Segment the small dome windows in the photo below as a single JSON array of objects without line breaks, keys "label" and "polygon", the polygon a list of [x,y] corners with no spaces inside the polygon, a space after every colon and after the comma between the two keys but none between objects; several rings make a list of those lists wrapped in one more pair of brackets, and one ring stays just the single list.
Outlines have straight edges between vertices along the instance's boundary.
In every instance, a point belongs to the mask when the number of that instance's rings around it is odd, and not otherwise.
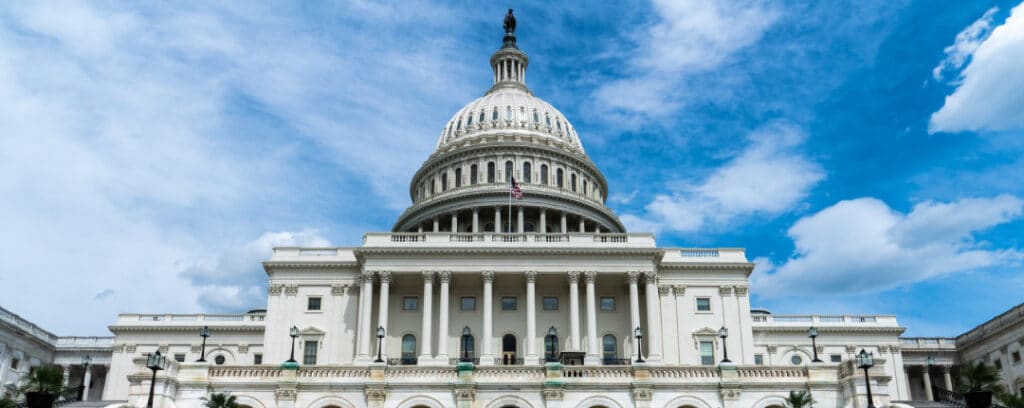
[{"label": "small dome windows", "polygon": [[467,118],[467,127],[472,125],[473,121],[473,117],[472,113],[470,113]]},{"label": "small dome windows", "polygon": [[550,116],[546,114],[545,116],[545,120],[546,124],[549,128],[552,126]]},{"label": "small dome windows", "polygon": [[458,122],[457,120],[456,126],[456,130],[461,130],[461,118]]},{"label": "small dome windows", "polygon": [[539,115],[535,110],[533,113],[533,122],[535,123],[539,123]]},{"label": "small dome windows", "polygon": [[492,117],[491,120],[493,121],[497,121],[499,118],[499,114],[497,108],[495,107],[492,113]]},{"label": "small dome windows", "polygon": [[485,120],[485,112],[483,111],[481,111],[479,115],[479,117],[478,122],[483,123]]},{"label": "small dome windows", "polygon": [[556,120],[557,129],[560,131],[562,130],[562,128],[560,120]]},{"label": "small dome windows", "polygon": [[508,120],[512,120],[513,118],[513,112],[511,106],[507,106],[506,109],[506,115],[505,119]]}]

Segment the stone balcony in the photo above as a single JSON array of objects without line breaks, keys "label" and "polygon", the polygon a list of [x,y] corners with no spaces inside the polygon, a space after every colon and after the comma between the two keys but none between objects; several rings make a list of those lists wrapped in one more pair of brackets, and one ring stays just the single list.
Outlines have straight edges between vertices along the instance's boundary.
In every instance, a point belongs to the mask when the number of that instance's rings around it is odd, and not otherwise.
[{"label": "stone balcony", "polygon": [[644,233],[597,233],[593,232],[575,233],[475,233],[426,232],[422,233],[368,233],[364,235],[364,247],[477,247],[554,248],[655,248],[654,234]]},{"label": "stone balcony", "polygon": [[754,326],[796,326],[800,327],[817,326],[833,326],[865,325],[887,327],[899,327],[895,315],[778,315],[766,314],[762,315],[754,314],[752,318]]},{"label": "stone balcony", "polygon": [[110,326],[110,330],[115,333],[124,328],[131,328],[143,330],[152,329],[165,329],[170,330],[184,328],[208,326],[212,328],[219,327],[223,328],[227,327],[245,330],[262,330],[265,324],[266,313],[261,311],[252,313],[236,314],[140,314],[136,313],[120,314],[115,324]]}]

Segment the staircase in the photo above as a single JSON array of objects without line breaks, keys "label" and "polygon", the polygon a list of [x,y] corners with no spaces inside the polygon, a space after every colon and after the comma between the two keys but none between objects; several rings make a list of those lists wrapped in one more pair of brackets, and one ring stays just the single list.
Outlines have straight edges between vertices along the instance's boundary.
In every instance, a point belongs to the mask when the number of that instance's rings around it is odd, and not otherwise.
[{"label": "staircase", "polygon": [[909,401],[894,401],[894,402],[907,405],[916,408],[950,408],[955,406],[951,405],[938,401],[913,400]]},{"label": "staircase", "polygon": [[98,401],[92,400],[88,401],[79,401],[71,402],[59,408],[103,408],[111,405],[120,404],[126,404],[128,401],[104,400],[100,400]]}]

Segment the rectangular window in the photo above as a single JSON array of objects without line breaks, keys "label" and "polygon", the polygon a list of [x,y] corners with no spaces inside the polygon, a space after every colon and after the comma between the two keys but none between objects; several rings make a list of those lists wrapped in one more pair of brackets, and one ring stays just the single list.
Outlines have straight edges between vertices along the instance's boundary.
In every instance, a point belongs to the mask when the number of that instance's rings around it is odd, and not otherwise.
[{"label": "rectangular window", "polygon": [[322,301],[321,297],[309,297],[307,300],[307,310],[312,311],[317,311],[321,310],[321,301]]},{"label": "rectangular window", "polygon": [[754,357],[754,364],[757,365],[764,365],[763,356],[762,354],[755,354]]},{"label": "rectangular window", "polygon": [[706,297],[700,297],[696,299],[696,303],[697,311],[702,312],[711,312],[711,299]]},{"label": "rectangular window", "polygon": [[517,310],[517,298],[514,296],[503,296],[501,300],[502,304],[502,311],[513,311]]},{"label": "rectangular window", "polygon": [[317,358],[317,351],[318,341],[304,341],[303,365],[315,365]]},{"label": "rectangular window", "polygon": [[414,311],[418,309],[418,297],[414,296],[404,296],[403,299],[402,309],[406,311]]},{"label": "rectangular window", "polygon": [[831,354],[830,357],[830,362],[835,363],[841,363],[842,361],[842,355],[840,354]]},{"label": "rectangular window", "polygon": [[178,362],[184,362],[185,360],[185,354],[183,353],[175,353],[174,356],[174,360]]},{"label": "rectangular window", "polygon": [[1012,360],[1014,364],[1020,363],[1021,359],[1021,355],[1019,351],[1014,351],[1012,354]]},{"label": "rectangular window", "polygon": [[263,362],[263,355],[260,353],[256,353],[254,354],[253,363],[255,365],[261,365]]},{"label": "rectangular window", "polygon": [[714,365],[714,355],[713,342],[709,341],[702,341],[699,343],[700,349],[700,353],[701,365]]},{"label": "rectangular window", "polygon": [[545,311],[557,311],[559,307],[558,297],[551,297],[545,296],[542,300],[542,309]]},{"label": "rectangular window", "polygon": [[615,311],[615,297],[600,297],[600,311]]},{"label": "rectangular window", "polygon": [[476,311],[476,298],[472,296],[467,296],[465,297],[461,297],[460,302],[460,310],[465,311]]},{"label": "rectangular window", "polygon": [[10,368],[14,370],[17,370],[20,362],[18,358],[12,358],[10,365]]},{"label": "rectangular window", "polygon": [[994,363],[996,370],[1002,370],[1002,365],[1001,360],[995,360]]}]

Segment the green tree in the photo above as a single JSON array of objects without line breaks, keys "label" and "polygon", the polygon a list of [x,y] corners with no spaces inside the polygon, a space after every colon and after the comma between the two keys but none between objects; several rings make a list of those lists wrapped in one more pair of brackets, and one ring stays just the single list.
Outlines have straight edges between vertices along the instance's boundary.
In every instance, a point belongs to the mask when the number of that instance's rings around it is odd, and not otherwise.
[{"label": "green tree", "polygon": [[14,400],[7,398],[0,398],[0,408],[13,408],[16,406],[16,402]]},{"label": "green tree", "polygon": [[204,408],[238,408],[238,405],[236,401],[236,397],[227,393],[212,393],[202,399]]},{"label": "green tree", "polygon": [[23,376],[23,385],[19,388],[19,392],[24,393],[33,392],[44,393],[54,395],[59,395],[63,392],[65,388],[63,384],[63,373],[62,369],[55,366],[42,366],[36,368],[29,373]]},{"label": "green tree", "polygon": [[962,392],[993,391],[997,388],[999,377],[998,371],[993,367],[986,365],[983,361],[969,362],[961,367],[960,372],[961,383],[960,387]]},{"label": "green tree", "polygon": [[1024,397],[1016,395],[1004,391],[1000,389],[996,394],[996,398],[1001,404],[1005,408],[1024,408]]},{"label": "green tree", "polygon": [[815,402],[812,397],[809,391],[790,391],[789,396],[785,401],[789,408],[806,408],[811,406]]}]

